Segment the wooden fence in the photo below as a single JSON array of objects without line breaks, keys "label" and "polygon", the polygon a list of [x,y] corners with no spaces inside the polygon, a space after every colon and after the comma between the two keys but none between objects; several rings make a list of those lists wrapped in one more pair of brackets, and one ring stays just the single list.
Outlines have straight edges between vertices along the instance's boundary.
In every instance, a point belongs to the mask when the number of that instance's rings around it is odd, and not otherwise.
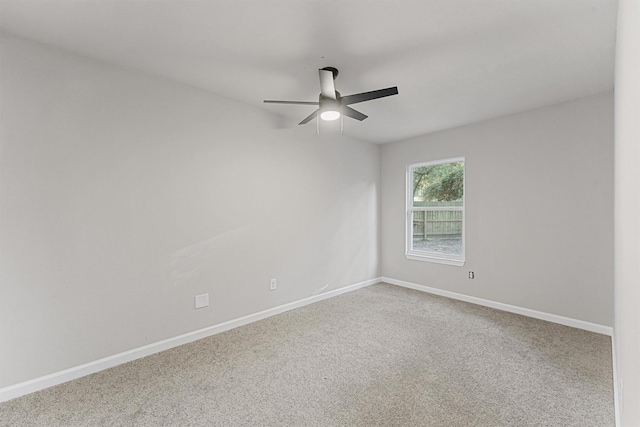
[{"label": "wooden fence", "polygon": [[[419,237],[425,238],[433,236],[462,235],[462,211],[413,211],[413,234],[414,238]],[[462,206],[462,201],[458,202],[414,202],[414,206]]]}]

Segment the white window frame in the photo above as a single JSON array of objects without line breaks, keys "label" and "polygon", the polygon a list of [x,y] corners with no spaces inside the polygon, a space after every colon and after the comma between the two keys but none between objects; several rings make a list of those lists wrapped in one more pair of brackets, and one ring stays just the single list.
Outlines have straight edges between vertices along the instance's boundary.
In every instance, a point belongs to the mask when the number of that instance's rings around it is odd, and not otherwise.
[{"label": "white window frame", "polygon": [[[465,229],[466,215],[465,211],[466,201],[466,162],[464,157],[456,157],[426,162],[416,163],[407,165],[406,174],[406,250],[405,254],[407,259],[439,263],[459,266],[463,266],[465,262]],[[418,167],[429,166],[455,162],[464,162],[463,177],[463,201],[462,206],[446,207],[413,207],[413,170]],[[413,212],[420,211],[453,211],[462,211],[462,225],[461,252],[460,256],[455,255],[424,251],[412,250],[413,228]]]}]

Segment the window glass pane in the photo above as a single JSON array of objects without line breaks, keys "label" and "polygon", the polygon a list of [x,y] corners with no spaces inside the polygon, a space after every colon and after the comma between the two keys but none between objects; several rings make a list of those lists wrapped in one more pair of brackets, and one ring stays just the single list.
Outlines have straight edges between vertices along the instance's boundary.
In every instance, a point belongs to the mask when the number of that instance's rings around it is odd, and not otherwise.
[{"label": "window glass pane", "polygon": [[464,170],[464,162],[461,161],[425,166],[414,167],[412,170],[413,180],[413,207],[436,206],[462,206],[463,202]]},{"label": "window glass pane", "polygon": [[462,227],[463,211],[445,211],[413,211],[412,216],[412,235],[411,250],[429,252],[445,255],[449,255],[462,256]]}]

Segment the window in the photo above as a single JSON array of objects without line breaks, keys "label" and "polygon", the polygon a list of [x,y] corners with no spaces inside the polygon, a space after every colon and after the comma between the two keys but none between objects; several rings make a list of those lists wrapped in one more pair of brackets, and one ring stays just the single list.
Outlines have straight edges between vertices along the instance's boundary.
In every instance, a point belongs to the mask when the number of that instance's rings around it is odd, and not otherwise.
[{"label": "window", "polygon": [[407,169],[407,216],[406,239],[406,258],[443,263],[462,266],[464,263],[465,255],[464,232],[464,158],[455,158],[409,165]]}]

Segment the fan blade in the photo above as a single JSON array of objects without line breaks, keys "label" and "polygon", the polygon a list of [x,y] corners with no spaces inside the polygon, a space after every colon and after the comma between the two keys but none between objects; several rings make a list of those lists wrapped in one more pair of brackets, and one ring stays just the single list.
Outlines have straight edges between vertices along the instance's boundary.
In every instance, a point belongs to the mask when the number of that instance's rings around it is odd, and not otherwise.
[{"label": "fan blade", "polygon": [[320,69],[319,72],[321,91],[321,96],[327,98],[335,100],[336,98],[336,93],[334,84],[333,73],[331,70]]},{"label": "fan blade", "polygon": [[341,111],[344,115],[355,119],[361,121],[367,118],[368,116],[364,114],[345,105],[341,106]]},{"label": "fan blade", "polygon": [[289,101],[269,100],[265,100],[262,102],[267,103],[287,104],[307,105],[319,105],[319,102],[315,102],[295,101]]},{"label": "fan blade", "polygon": [[388,88],[367,92],[346,96],[343,96],[341,99],[343,105],[347,105],[366,101],[398,94],[398,90],[397,87],[392,87]]},{"label": "fan blade", "polygon": [[312,113],[299,123],[299,125],[302,125],[307,123],[317,116],[319,109],[318,109]]}]

